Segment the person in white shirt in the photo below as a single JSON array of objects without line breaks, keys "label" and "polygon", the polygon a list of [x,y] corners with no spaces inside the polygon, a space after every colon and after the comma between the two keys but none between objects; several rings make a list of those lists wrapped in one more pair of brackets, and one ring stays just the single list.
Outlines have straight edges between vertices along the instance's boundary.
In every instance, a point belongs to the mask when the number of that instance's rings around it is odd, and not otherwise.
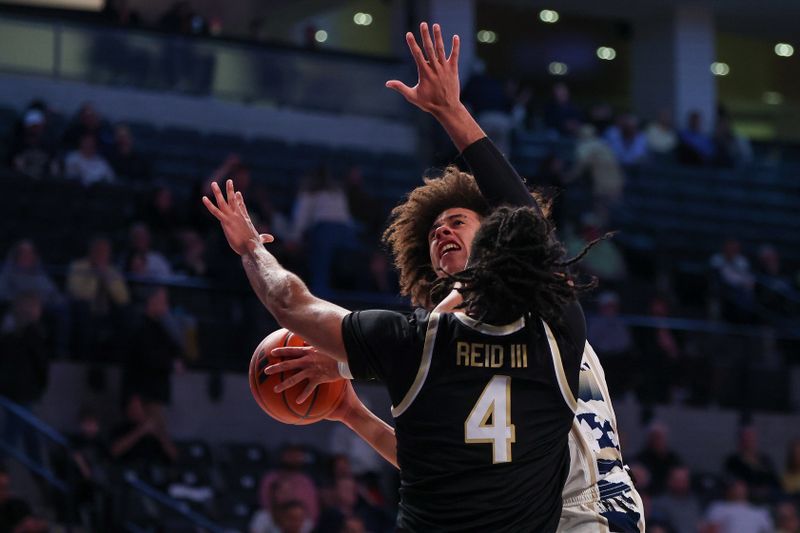
[{"label": "person in white shirt", "polygon": [[93,134],[86,133],[81,137],[78,150],[73,151],[68,154],[65,159],[65,175],[67,178],[76,179],[88,186],[98,182],[105,181],[109,182],[114,181],[115,177],[114,171],[104,157],[98,154],[97,149],[97,141]]},{"label": "person in white shirt", "polygon": [[726,501],[715,502],[710,505],[706,517],[708,524],[715,533],[770,533],[775,531],[768,511],[757,507],[748,502],[747,484],[740,480],[734,480],[728,485]]}]

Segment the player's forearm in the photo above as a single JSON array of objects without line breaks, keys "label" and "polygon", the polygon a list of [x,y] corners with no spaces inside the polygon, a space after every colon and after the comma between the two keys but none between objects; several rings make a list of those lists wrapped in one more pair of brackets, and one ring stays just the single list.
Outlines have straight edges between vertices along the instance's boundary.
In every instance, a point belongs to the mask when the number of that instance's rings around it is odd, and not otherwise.
[{"label": "player's forearm", "polygon": [[251,252],[242,255],[242,262],[252,287],[262,303],[281,326],[297,334],[310,344],[319,348],[322,352],[338,361],[346,361],[347,357],[341,334],[341,321],[347,311],[334,304],[314,297],[300,278],[282,267],[276,259],[263,246],[257,245]]},{"label": "player's forearm", "polygon": [[445,130],[459,151],[459,153],[475,142],[486,136],[484,131],[462,103],[459,101],[456,105],[431,112]]},{"label": "player's forearm", "polygon": [[379,454],[396,468],[398,468],[396,446],[396,439],[394,429],[372,413],[363,405],[350,411],[342,421],[346,425],[366,442]]}]

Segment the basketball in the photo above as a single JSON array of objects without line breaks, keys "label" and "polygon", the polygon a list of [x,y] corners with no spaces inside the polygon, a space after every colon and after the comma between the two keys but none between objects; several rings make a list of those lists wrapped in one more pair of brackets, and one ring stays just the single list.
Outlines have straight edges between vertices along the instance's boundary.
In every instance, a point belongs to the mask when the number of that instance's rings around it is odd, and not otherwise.
[{"label": "basketball", "polygon": [[280,393],[274,392],[274,387],[295,372],[283,372],[269,376],[264,373],[264,369],[271,364],[279,362],[280,358],[270,356],[272,350],[279,347],[307,345],[302,338],[286,329],[279,329],[266,337],[257,347],[251,359],[249,371],[249,380],[251,391],[258,405],[271,417],[283,423],[295,425],[307,425],[323,419],[337,407],[344,397],[347,383],[344,379],[319,385],[311,396],[302,403],[297,403],[296,398],[304,389],[305,381]]}]

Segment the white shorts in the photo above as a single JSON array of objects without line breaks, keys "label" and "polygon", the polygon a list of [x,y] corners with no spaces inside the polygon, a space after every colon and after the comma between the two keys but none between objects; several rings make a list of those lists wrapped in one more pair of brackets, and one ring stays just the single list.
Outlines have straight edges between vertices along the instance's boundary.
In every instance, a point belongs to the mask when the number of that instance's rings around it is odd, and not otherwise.
[{"label": "white shorts", "polygon": [[626,471],[613,474],[598,482],[596,486],[586,490],[574,497],[566,498],[563,503],[563,508],[557,531],[572,533],[645,533],[643,503]]}]

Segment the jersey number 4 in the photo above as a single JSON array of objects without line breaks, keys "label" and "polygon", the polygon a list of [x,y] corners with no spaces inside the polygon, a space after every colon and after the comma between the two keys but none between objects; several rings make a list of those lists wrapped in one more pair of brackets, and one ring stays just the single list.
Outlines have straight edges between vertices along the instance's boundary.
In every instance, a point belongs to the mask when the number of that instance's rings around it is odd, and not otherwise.
[{"label": "jersey number 4", "polygon": [[493,452],[493,464],[511,462],[511,444],[515,442],[515,427],[511,422],[511,378],[507,376],[493,376],[483,391],[465,422],[465,442],[469,444],[492,444]]}]

